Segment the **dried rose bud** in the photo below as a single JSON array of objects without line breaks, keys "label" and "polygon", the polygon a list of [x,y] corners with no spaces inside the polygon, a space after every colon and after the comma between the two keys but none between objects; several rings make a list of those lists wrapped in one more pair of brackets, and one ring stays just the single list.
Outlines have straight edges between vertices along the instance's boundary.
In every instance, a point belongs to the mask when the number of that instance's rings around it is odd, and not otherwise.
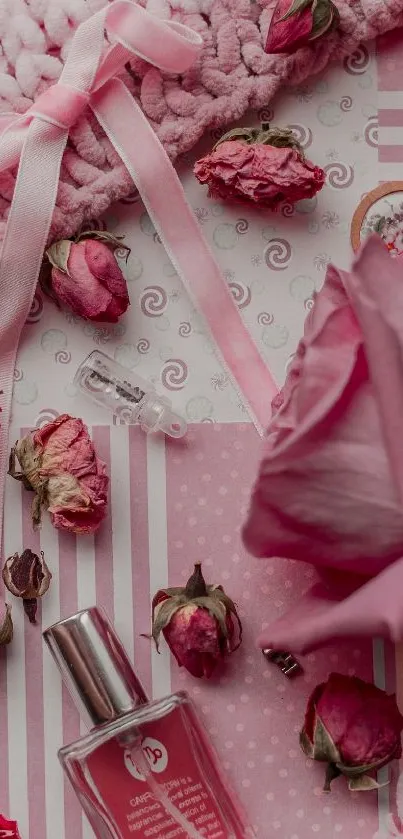
[{"label": "dried rose bud", "polygon": [[265,50],[267,54],[293,53],[300,48],[306,46],[327,34],[337,27],[340,19],[337,7],[331,0],[278,0],[274,10],[269,29]]},{"label": "dried rose bud", "polygon": [[130,303],[125,279],[115,257],[115,251],[121,247],[129,253],[129,249],[110,233],[102,231],[87,231],[82,233],[74,240],[61,240],[53,244],[46,252],[47,262],[45,260],[40,279],[42,288],[50,296],[64,304],[76,314],[86,319],[107,322],[117,322],[119,318],[127,309]]},{"label": "dried rose bud", "polygon": [[17,823],[16,821],[11,821],[6,818],[0,814],[0,839],[21,839]]},{"label": "dried rose bud", "polygon": [[[34,491],[35,495],[32,507],[32,516],[34,527],[40,524],[42,507],[46,508],[50,514],[55,527],[75,533],[94,533],[107,513],[107,493],[109,480],[106,474],[106,466],[98,457],[83,420],[64,414],[18,441],[11,451],[8,473],[17,480],[21,481],[26,489]],[[20,473],[16,467],[17,460],[21,468]]]},{"label": "dried rose bud", "polygon": [[41,597],[46,593],[49,588],[52,576],[47,566],[42,552],[40,558],[29,549],[25,549],[20,557],[18,552],[6,560],[3,570],[3,580],[6,587],[14,596],[22,598],[24,609],[31,623],[36,623],[37,603],[37,598]]},{"label": "dried rose bud", "polygon": [[[12,641],[13,637],[13,624],[11,616],[11,608],[8,604],[4,604],[4,605],[0,607],[0,645],[7,645]],[[0,833],[0,839],[1,839],[1,831]]]},{"label": "dried rose bud", "polygon": [[307,756],[316,760],[328,762],[324,790],[329,792],[332,779],[344,774],[351,790],[376,789],[379,785],[376,780],[366,773],[376,771],[392,760],[401,757],[401,732],[403,728],[403,718],[397,706],[394,695],[388,695],[381,689],[356,677],[332,673],[326,682],[317,686],[309,699],[303,729],[300,736],[301,747]]},{"label": "dried rose bud", "polygon": [[226,133],[215,146],[212,151],[196,162],[194,172],[200,183],[207,185],[211,197],[275,211],[279,204],[286,201],[292,204],[302,199],[311,198],[324,186],[325,174],[323,170],[305,158],[303,150],[296,137],[291,130],[273,127],[263,124],[262,129],[238,128]]},{"label": "dried rose bud", "polygon": [[239,647],[242,639],[242,626],[234,603],[225,593],[221,586],[206,585],[201,568],[201,563],[196,563],[194,571],[185,588],[170,588],[158,591],[153,600],[152,609],[152,635],[158,648],[161,631],[179,665],[184,667],[195,677],[209,677],[219,662]]}]

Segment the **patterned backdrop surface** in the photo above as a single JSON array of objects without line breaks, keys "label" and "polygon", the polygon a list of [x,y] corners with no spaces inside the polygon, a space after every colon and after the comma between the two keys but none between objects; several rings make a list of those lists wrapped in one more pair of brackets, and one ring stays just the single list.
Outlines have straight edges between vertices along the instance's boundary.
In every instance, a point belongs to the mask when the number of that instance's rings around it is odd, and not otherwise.
[{"label": "patterned backdrop surface", "polygon": [[[303,677],[293,684],[266,663],[253,643],[257,632],[313,581],[313,570],[290,563],[252,561],[242,550],[239,533],[259,455],[259,440],[215,355],[209,336],[186,294],[136,194],[110,211],[102,223],[113,233],[124,234],[131,256],[120,261],[127,277],[132,304],[129,313],[114,327],[93,325],[57,309],[38,292],[25,330],[16,370],[12,437],[65,411],[85,418],[111,474],[111,515],[95,538],[75,539],[55,532],[46,521],[40,534],[32,535],[29,520],[29,499],[11,479],[7,485],[5,539],[7,556],[23,546],[44,550],[54,576],[37,628],[27,624],[17,602],[13,609],[16,639],[0,666],[0,810],[19,820],[22,839],[90,839],[93,835],[69,787],[63,784],[55,749],[85,731],[41,643],[41,627],[73,611],[97,602],[105,607],[120,632],[150,694],[159,696],[179,687],[189,689],[260,838],[306,839],[317,834],[330,839],[368,839],[392,835],[389,812],[395,815],[396,782],[377,793],[349,794],[340,782],[329,797],[321,793],[321,769],[299,753],[298,734],[307,697],[314,684],[334,668],[393,686],[393,660],[381,643],[344,645],[307,657]],[[375,52],[364,46],[346,62],[298,89],[284,91],[266,112],[250,114],[250,125],[268,121],[294,129],[309,157],[326,170],[327,184],[318,197],[271,214],[211,202],[191,174],[193,160],[218,138],[210,135],[191,157],[181,162],[180,173],[192,208],[220,264],[245,321],[279,384],[283,381],[313,299],[331,259],[344,269],[350,261],[349,227],[352,214],[363,193],[401,169],[403,141],[401,94],[395,91],[403,37],[380,44],[379,93]],[[149,631],[149,598],[158,587],[181,584],[196,559],[203,560],[208,579],[223,585],[238,602],[245,630],[245,643],[222,674],[207,685],[194,682],[172,664],[164,647],[159,658],[140,634]],[[126,367],[149,380],[181,410],[192,427],[184,442],[169,443],[112,423],[112,417],[78,395],[72,382],[77,365],[94,348],[102,349]],[[378,162],[378,101],[383,135]]]}]

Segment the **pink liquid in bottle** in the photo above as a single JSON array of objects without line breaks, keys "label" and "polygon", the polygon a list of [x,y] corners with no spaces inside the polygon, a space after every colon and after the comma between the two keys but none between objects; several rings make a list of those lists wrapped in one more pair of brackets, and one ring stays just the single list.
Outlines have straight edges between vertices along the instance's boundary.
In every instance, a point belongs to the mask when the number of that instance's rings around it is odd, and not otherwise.
[{"label": "pink liquid in bottle", "polygon": [[59,752],[61,763],[77,794],[98,839],[212,839],[252,839],[255,835],[224,779],[218,760],[192,702],[184,691],[149,704],[118,637],[102,612],[94,608],[79,613],[51,627],[43,634],[70,690],[91,721],[92,732]]}]

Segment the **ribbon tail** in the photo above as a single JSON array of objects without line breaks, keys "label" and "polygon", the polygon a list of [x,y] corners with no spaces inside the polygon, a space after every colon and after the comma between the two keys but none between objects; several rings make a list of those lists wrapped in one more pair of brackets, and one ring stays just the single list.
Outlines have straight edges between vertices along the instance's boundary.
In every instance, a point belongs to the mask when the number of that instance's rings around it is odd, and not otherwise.
[{"label": "ribbon tail", "polygon": [[0,482],[0,524],[3,520],[5,478],[8,466],[8,432],[10,419],[15,363],[21,332],[30,309],[48,237],[56,199],[61,162],[67,139],[67,132],[55,126],[34,119],[29,128],[22,152],[18,174],[0,259]]},{"label": "ribbon tail", "polygon": [[215,343],[218,355],[258,431],[262,435],[271,414],[271,402],[278,390],[268,368],[244,324],[225,280],[203,236],[187,200],[179,178],[166,153],[141,110],[134,102],[122,82],[114,78],[108,82],[92,97],[91,108],[126,166],[138,189],[165,249],[194,304],[204,317]]}]

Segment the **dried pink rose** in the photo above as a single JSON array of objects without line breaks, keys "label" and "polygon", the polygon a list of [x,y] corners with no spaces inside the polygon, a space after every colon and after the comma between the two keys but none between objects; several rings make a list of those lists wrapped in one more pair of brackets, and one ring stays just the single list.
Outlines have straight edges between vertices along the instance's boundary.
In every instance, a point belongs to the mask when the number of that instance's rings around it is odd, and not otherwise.
[{"label": "dried pink rose", "polygon": [[[50,514],[55,527],[76,533],[92,533],[97,530],[106,513],[108,482],[105,465],[97,456],[87,428],[81,419],[64,414],[56,419],[18,441],[13,448],[10,455],[9,474],[21,481],[27,489],[36,492],[32,507],[32,515],[34,526],[40,524],[41,508],[45,507]],[[21,472],[16,471],[16,460],[20,464]]]},{"label": "dried pink rose", "polygon": [[37,599],[41,597],[48,591],[52,577],[51,573],[45,561],[43,551],[40,557],[29,549],[25,549],[21,555],[17,553],[7,559],[3,568],[2,574],[4,583],[10,593],[23,599],[24,609],[31,623],[36,623]]},{"label": "dried pink rose", "polygon": [[41,275],[41,283],[45,291],[72,310],[76,314],[86,319],[107,322],[117,322],[119,318],[127,309],[130,303],[126,282],[114,254],[115,250],[122,246],[121,242],[110,234],[100,231],[90,231],[81,234],[74,240],[61,240],[55,243],[47,250],[46,255],[51,266],[51,271],[45,269]]},{"label": "dried pink rose", "polygon": [[375,771],[391,761],[401,757],[401,732],[403,728],[403,718],[397,706],[394,695],[388,695],[381,689],[356,677],[332,673],[326,683],[319,684],[314,690],[308,702],[304,726],[300,736],[301,747],[308,757],[328,763],[324,790],[330,792],[330,784],[338,775],[345,775],[351,790],[367,790],[379,787],[377,780],[366,773]]},{"label": "dried pink rose", "polygon": [[21,839],[16,821],[11,821],[6,818],[0,814],[0,839]]},{"label": "dried pink rose", "polygon": [[196,563],[194,571],[185,588],[169,588],[158,591],[153,599],[152,610],[152,635],[158,648],[161,631],[179,665],[185,667],[194,677],[210,677],[219,662],[238,648],[242,639],[242,626],[233,601],[226,595],[221,586],[206,585],[202,572],[200,563]]},{"label": "dried pink rose", "polygon": [[283,201],[294,203],[299,200],[312,197],[324,186],[325,176],[323,170],[304,158],[303,151],[292,131],[266,127],[264,124],[262,130],[248,129],[235,129],[224,136],[209,154],[195,163],[194,172],[200,183],[209,185],[209,195],[215,198],[226,199],[273,210]]},{"label": "dried pink rose", "polygon": [[265,48],[265,52],[270,54],[287,53],[294,53],[297,49],[308,45],[336,28],[339,23],[339,13],[336,5],[330,0],[278,0],[274,10],[269,29]]}]

